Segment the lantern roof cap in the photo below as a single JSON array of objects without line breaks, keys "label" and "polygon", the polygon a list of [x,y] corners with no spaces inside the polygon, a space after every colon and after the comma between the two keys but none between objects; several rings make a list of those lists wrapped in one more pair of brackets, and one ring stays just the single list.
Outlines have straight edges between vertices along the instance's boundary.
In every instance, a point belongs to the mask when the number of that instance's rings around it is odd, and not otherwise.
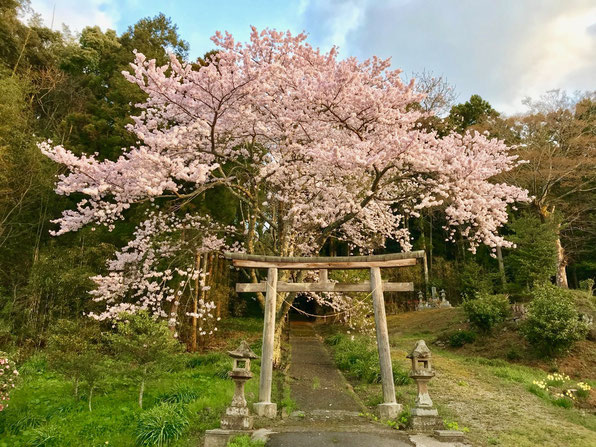
[{"label": "lantern roof cap", "polygon": [[424,340],[418,340],[413,350],[407,357],[408,358],[430,358],[431,356],[431,352],[429,348],[427,346]]},{"label": "lantern roof cap", "polygon": [[233,358],[244,358],[255,359],[259,357],[250,349],[248,343],[244,340],[242,340],[238,348],[232,351],[228,351],[228,354]]}]

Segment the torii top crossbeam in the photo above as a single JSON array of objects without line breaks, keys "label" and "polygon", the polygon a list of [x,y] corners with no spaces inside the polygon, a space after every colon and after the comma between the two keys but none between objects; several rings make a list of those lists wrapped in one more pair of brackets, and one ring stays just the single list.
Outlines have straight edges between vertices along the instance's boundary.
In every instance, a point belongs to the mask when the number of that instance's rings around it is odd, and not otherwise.
[{"label": "torii top crossbeam", "polygon": [[225,258],[232,260],[233,265],[237,267],[264,268],[293,269],[358,269],[374,267],[398,267],[414,265],[416,264],[417,259],[425,259],[425,254],[424,250],[408,252],[379,255],[361,256],[317,257],[291,257],[269,256],[228,252],[225,253]]}]

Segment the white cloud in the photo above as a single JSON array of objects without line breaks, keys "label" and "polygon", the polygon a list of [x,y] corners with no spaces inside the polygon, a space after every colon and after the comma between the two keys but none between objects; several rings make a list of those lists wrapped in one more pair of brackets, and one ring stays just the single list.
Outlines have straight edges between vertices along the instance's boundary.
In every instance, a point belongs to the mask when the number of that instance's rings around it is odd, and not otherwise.
[{"label": "white cloud", "polygon": [[325,2],[313,0],[304,5],[302,16],[304,27],[320,45],[331,43],[342,43],[341,54],[366,58],[374,54],[384,57],[392,57],[395,68],[401,68],[410,73],[427,69],[444,76],[457,87],[460,100],[466,100],[472,93],[480,94],[498,109],[506,113],[524,110],[520,100],[526,96],[537,96],[549,89],[560,88],[571,90],[595,89],[594,76],[596,72],[596,9],[592,0],[437,0],[339,1]]},{"label": "white cloud", "polygon": [[31,0],[31,7],[35,12],[40,14],[46,26],[52,26],[54,30],[60,30],[63,24],[67,24],[71,31],[80,31],[87,26],[98,26],[103,30],[116,28],[116,24],[119,18],[118,7],[118,0]]}]

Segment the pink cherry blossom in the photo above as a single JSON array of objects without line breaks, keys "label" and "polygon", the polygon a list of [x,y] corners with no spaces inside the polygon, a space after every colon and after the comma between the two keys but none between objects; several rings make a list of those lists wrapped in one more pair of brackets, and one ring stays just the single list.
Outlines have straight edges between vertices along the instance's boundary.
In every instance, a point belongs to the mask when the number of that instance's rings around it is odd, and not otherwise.
[{"label": "pink cherry blossom", "polygon": [[[169,198],[174,211],[212,187],[226,187],[246,210],[242,227],[246,238],[253,235],[250,222],[255,220],[272,232],[270,252],[283,255],[316,254],[331,234],[367,251],[384,246],[386,239],[398,240],[404,250],[412,249],[406,220],[433,206],[445,210],[449,239],[458,231],[469,241],[472,252],[480,244],[508,247],[513,245],[497,233],[507,219],[507,205],[528,199],[527,190],[490,180],[520,163],[503,142],[477,133],[439,135],[425,131],[418,124],[423,114],[410,106],[423,97],[414,90],[414,80],[404,83],[398,70],[390,70],[390,61],[374,57],[362,62],[354,58],[339,60],[335,49],[325,53],[308,45],[305,35],[253,29],[248,43],[237,43],[230,34],[217,33],[212,39],[219,51],[198,69],[171,56],[169,63],[161,67],[138,52],[125,77],[148,95],[128,129],[140,140],[136,146],[124,150],[119,159],[101,161],[91,155],[77,156],[61,145],[39,144],[43,153],[69,170],[58,178],[56,193],[67,195],[81,192],[87,197],[57,220],[57,234],[75,231],[90,223],[113,227],[135,203]],[[217,250],[226,246],[219,230],[192,216],[178,217],[163,211],[150,214],[137,230],[135,237],[109,264],[109,275],[96,277],[95,300],[105,302],[108,309],[94,318],[112,318],[120,312],[147,309],[164,318],[174,318],[165,307],[196,273],[189,262],[190,276],[181,269],[164,272],[158,260],[175,258],[182,248],[176,234],[183,228],[196,230],[199,251]],[[211,315],[210,304],[204,303],[202,317]]]}]

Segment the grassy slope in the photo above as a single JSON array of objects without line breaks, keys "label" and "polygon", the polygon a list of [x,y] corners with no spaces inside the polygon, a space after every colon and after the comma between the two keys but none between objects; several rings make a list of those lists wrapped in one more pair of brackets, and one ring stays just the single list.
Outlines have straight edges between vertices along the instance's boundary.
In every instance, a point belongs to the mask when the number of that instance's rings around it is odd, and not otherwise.
[{"label": "grassy slope", "polygon": [[[534,380],[542,380],[546,375],[544,368],[553,366],[530,355],[523,343],[511,329],[491,337],[481,337],[476,343],[457,350],[442,349],[432,345],[433,341],[460,327],[465,327],[464,318],[459,309],[439,309],[404,314],[390,317],[389,326],[393,355],[396,360],[402,361],[405,368],[409,367],[406,355],[417,339],[425,339],[431,348],[437,376],[430,382],[430,392],[442,416],[449,420],[456,420],[460,427],[469,427],[469,438],[479,445],[528,446],[596,446],[596,417],[593,410],[563,409],[529,392],[528,388]],[[559,367],[576,379],[595,379],[594,365],[595,343],[586,341],[575,348],[571,356],[559,361]],[[520,362],[531,366],[511,363],[503,359],[510,350],[514,344],[521,353]],[[416,395],[412,386],[398,388],[406,402],[412,402]]]},{"label": "grassy slope", "polygon": [[[181,354],[176,365],[161,377],[148,383],[144,401],[144,409],[140,410],[136,404],[138,387],[114,376],[93,399],[93,411],[89,412],[85,398],[85,387],[81,388],[83,400],[76,401],[72,394],[72,384],[60,376],[47,370],[42,356],[30,360],[22,370],[23,383],[14,393],[9,407],[0,414],[0,447],[37,446],[116,446],[129,447],[135,445],[137,419],[141,413],[160,403],[160,398],[180,388],[191,391],[196,397],[184,405],[190,420],[190,426],[184,437],[174,444],[179,447],[200,445],[200,439],[205,429],[218,427],[221,413],[230,401],[233,393],[233,384],[224,376],[231,366],[230,359],[224,354]],[[260,350],[259,342],[262,325],[261,319],[232,319],[222,325],[216,344],[219,351],[236,347],[240,339],[247,339],[256,351]],[[252,366],[256,377],[247,383],[246,392],[248,401],[256,401],[258,393],[258,362]],[[188,361],[195,359],[194,366]]]}]

